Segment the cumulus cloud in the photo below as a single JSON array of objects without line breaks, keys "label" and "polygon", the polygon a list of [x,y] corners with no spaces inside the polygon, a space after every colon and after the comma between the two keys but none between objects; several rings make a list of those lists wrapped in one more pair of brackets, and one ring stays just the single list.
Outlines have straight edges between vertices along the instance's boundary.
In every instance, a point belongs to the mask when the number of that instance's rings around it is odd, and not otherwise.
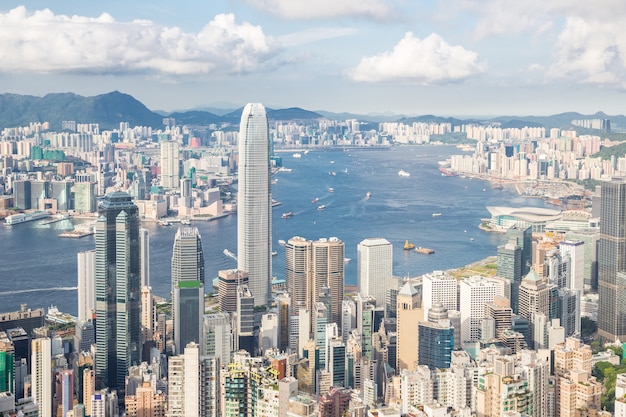
[{"label": "cumulus cloud", "polygon": [[272,38],[265,35],[261,27],[246,22],[237,23],[233,14],[219,14],[198,33],[187,33],[176,27],[165,27],[146,20],[137,20],[130,22],[119,22],[106,13],[94,18],[90,17],[57,15],[48,9],[31,12],[24,7],[18,7],[5,13],[0,13],[0,71],[111,73],[141,72],[170,75],[201,74],[223,74],[244,73],[257,70],[274,57],[278,48]]},{"label": "cumulus cloud", "polygon": [[486,69],[486,65],[480,61],[478,56],[475,52],[466,50],[461,46],[452,46],[437,34],[432,34],[421,41],[410,32],[407,32],[404,38],[390,51],[370,57],[364,57],[356,67],[348,71],[348,75],[353,81],[368,82],[406,82],[424,84],[441,84],[459,81],[480,73]]},{"label": "cumulus cloud", "polygon": [[554,61],[549,70],[548,76],[552,78],[568,78],[581,81],[585,83],[616,85],[626,89],[626,35],[623,30],[626,21],[623,17],[621,23],[593,21],[577,18],[569,18],[555,45]]},{"label": "cumulus cloud", "polygon": [[395,14],[391,6],[389,1],[381,0],[244,0],[249,4],[263,11],[289,19],[318,19],[344,17],[353,17],[364,18],[374,20],[387,20]]}]

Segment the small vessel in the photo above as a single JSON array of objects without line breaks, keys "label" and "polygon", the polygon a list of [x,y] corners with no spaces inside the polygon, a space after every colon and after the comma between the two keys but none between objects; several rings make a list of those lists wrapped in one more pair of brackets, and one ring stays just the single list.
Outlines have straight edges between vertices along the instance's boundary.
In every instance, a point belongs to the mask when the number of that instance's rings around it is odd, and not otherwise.
[{"label": "small vessel", "polygon": [[318,206],[317,209],[317,210],[322,211],[326,209],[326,206],[322,204],[323,205]]},{"label": "small vessel", "polygon": [[424,254],[433,254],[436,252],[432,249],[423,247],[417,247],[416,249],[415,247],[415,252],[421,253]]},{"label": "small vessel", "polygon": [[470,241],[474,241],[474,240],[473,236],[471,239],[470,237]]},{"label": "small vessel", "polygon": [[277,184],[278,180],[278,179],[275,178],[271,180],[271,184]]},{"label": "small vessel", "polygon": [[332,160],[331,159],[330,164],[334,164],[335,162],[336,161]]},{"label": "small vessel", "polygon": [[336,176],[336,172],[332,171],[329,171],[329,175],[332,176]]},{"label": "small vessel", "polygon": [[281,218],[285,219],[290,218],[294,216],[294,213],[290,211],[290,212],[283,213],[281,216]]},{"label": "small vessel", "polygon": [[293,156],[295,158],[301,158],[302,156],[302,154],[300,153],[294,153]]},{"label": "small vessel", "polygon": [[305,155],[309,153],[311,151],[309,150],[308,149],[304,151],[304,153]]},{"label": "small vessel", "polygon": [[372,193],[371,192],[367,192],[366,195],[366,199],[372,198],[371,197]]},{"label": "small vessel", "polygon": [[286,241],[282,239],[280,239],[279,241],[278,239],[278,243],[280,246],[284,246],[286,245]]},{"label": "small vessel", "polygon": [[277,256],[278,254],[278,252],[276,251],[272,251],[271,253],[272,257]]},{"label": "small vessel", "polygon": [[284,167],[281,167],[279,170],[279,172],[292,172],[292,169]]},{"label": "small vessel", "polygon": [[344,258],[344,265],[349,263],[351,260],[351,258]]},{"label": "small vessel", "polygon": [[190,225],[191,223],[190,219],[185,217],[186,218],[181,219],[180,223],[182,224],[180,225]]},{"label": "small vessel", "polygon": [[313,204],[315,204],[321,200],[317,197],[316,197],[310,202]]},{"label": "small vessel", "polygon": [[171,223],[167,220],[161,220],[158,222],[159,226],[171,226]]},{"label": "small vessel", "polygon": [[432,217],[439,217],[443,214],[439,213],[434,213],[433,212]]},{"label": "small vessel", "polygon": [[408,172],[402,169],[398,172],[398,174],[399,176],[404,177],[410,177],[411,174]]},{"label": "small vessel", "polygon": [[332,188],[332,187],[327,190],[332,193],[335,191],[334,188]]},{"label": "small vessel", "polygon": [[410,250],[415,248],[415,245],[413,243],[409,243],[408,239],[407,241],[406,239],[403,249],[406,250]]}]

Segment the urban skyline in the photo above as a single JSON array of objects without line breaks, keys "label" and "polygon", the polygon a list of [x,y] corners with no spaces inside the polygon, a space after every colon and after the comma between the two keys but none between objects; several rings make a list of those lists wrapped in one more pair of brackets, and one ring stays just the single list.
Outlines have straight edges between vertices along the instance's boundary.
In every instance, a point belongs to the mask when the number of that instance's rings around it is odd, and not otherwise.
[{"label": "urban skyline", "polygon": [[0,74],[8,87],[2,92],[38,95],[72,90],[82,95],[94,95],[118,89],[133,95],[153,109],[172,111],[206,106],[234,108],[232,103],[261,102],[272,108],[298,107],[339,112],[456,115],[551,114],[566,108],[588,114],[600,111],[616,114],[622,110],[625,63],[624,4],[618,0],[526,3],[469,0],[463,2],[456,0],[411,2],[374,0],[337,2],[319,0],[312,6],[302,0],[249,0],[200,2],[190,1],[174,5],[166,2],[129,4],[116,1],[101,4],[65,2],[52,5],[41,0],[27,3],[10,0],[0,10],[3,46],[0,50]]}]

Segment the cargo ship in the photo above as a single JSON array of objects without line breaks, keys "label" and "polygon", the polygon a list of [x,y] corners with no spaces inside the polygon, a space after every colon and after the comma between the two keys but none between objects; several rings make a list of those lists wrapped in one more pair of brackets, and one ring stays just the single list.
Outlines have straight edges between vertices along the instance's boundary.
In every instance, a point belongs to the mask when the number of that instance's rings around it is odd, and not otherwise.
[{"label": "cargo ship", "polygon": [[439,170],[440,171],[442,176],[452,177],[457,176],[457,173],[449,169],[444,167],[440,167]]},{"label": "cargo ship", "polygon": [[41,219],[49,217],[51,215],[46,211],[37,211],[30,213],[20,213],[6,217],[5,220],[7,225],[13,225]]}]

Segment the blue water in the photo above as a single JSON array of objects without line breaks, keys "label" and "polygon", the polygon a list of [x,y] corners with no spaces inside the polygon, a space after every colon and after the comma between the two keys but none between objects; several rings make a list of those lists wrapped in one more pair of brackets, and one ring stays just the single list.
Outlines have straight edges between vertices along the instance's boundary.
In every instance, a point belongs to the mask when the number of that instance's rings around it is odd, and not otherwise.
[{"label": "blue water", "polygon": [[[415,276],[438,269],[455,268],[495,254],[497,246],[504,243],[503,235],[483,232],[478,229],[481,219],[490,216],[485,206],[498,205],[545,207],[541,200],[518,197],[512,190],[493,190],[487,182],[457,177],[441,177],[437,162],[460,152],[454,146],[416,146],[376,151],[349,151],[311,152],[298,159],[283,153],[283,164],[293,172],[280,172],[275,177],[278,181],[273,187],[273,197],[284,204],[273,209],[273,243],[278,255],[273,258],[273,275],[284,278],[284,248],[276,243],[298,235],[312,240],[324,237],[337,237],[346,243],[346,257],[352,259],[346,266],[346,283],[356,285],[357,244],[365,238],[384,237],[394,245],[393,273],[399,276]],[[62,311],[77,314],[76,284],[77,280],[76,253],[95,248],[93,237],[78,239],[60,239],[57,234],[73,228],[71,219],[48,225],[33,222],[11,227],[0,224],[0,312],[17,310],[22,302],[33,308],[55,305]],[[194,222],[201,232],[205,258],[207,282],[216,276],[218,270],[236,267],[236,261],[223,254],[224,248],[236,253],[237,216],[230,216],[211,222]],[[149,229],[151,237],[150,257],[152,286],[156,295],[167,296],[170,290],[170,262],[173,240],[178,226],[161,227],[153,223],[145,223],[142,227]],[[406,239],[416,245],[434,249],[435,253],[429,256],[402,249]],[[296,214],[292,218],[282,219],[281,214],[290,211]],[[397,176],[400,169],[408,170],[410,177]],[[323,212],[316,209],[319,203],[328,206]],[[310,201],[319,196],[320,202],[314,205]],[[366,192],[372,192],[371,199],[366,199]],[[432,217],[432,213],[441,213],[441,217]]]}]

